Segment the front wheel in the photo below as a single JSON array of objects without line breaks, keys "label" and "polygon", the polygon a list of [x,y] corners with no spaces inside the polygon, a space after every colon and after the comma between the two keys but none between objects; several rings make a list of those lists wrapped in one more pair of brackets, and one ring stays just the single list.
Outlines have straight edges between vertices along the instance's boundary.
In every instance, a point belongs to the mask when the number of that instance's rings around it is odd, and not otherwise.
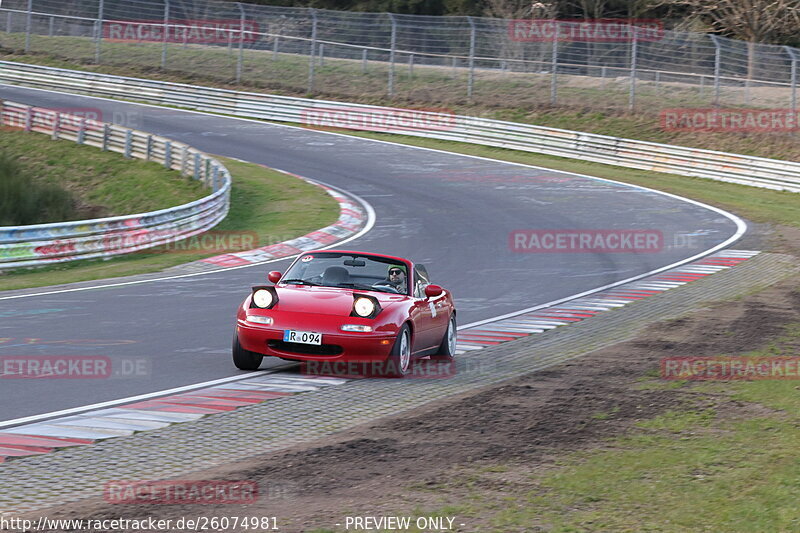
[{"label": "front wheel", "polygon": [[238,333],[234,333],[232,348],[232,356],[234,364],[239,370],[258,370],[263,359],[263,355],[258,353],[246,350],[241,347],[238,337]]},{"label": "front wheel", "polygon": [[404,324],[401,328],[398,334],[394,345],[388,359],[388,365],[385,374],[390,376],[403,377],[409,373],[411,364],[411,334],[408,325]]},{"label": "front wheel", "polygon": [[452,361],[455,355],[457,335],[456,319],[454,313],[450,318],[447,329],[445,333],[437,353],[430,357],[431,360],[448,361]]}]

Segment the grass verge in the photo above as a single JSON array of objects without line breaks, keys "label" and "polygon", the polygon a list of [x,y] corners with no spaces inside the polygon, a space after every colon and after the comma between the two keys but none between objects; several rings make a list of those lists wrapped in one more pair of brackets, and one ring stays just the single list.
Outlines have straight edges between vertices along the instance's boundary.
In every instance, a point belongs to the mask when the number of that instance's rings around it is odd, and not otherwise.
[{"label": "grass verge", "polygon": [[[520,465],[500,463],[471,472],[461,479],[471,488],[458,504],[418,513],[428,515],[457,515],[481,521],[485,532],[541,531],[558,532],[593,531],[753,531],[797,531],[800,518],[796,503],[800,488],[800,463],[797,459],[796,444],[800,438],[800,402],[796,381],[768,381],[684,383],[671,388],[690,405],[711,399],[719,408],[704,406],[671,411],[640,422],[629,434],[617,437],[596,448],[558,457],[552,466],[533,471],[521,470]],[[800,343],[800,323],[791,323],[783,335],[764,348],[744,355],[755,357],[796,354]],[[494,472],[515,472],[517,490],[505,495],[497,491],[498,477]]]},{"label": "grass verge", "polygon": [[[230,213],[212,232],[251,238],[255,247],[286,241],[336,222],[339,215],[338,203],[322,189],[291,176],[256,165],[220,157],[233,176]],[[9,290],[133,275],[157,271],[184,263],[220,254],[226,251],[204,249],[199,252],[181,249],[177,245],[171,249],[159,248],[104,260],[83,260],[31,270],[22,269],[0,275],[0,290]]]},{"label": "grass verge", "polygon": [[24,224],[66,221],[138,213],[162,209],[194,201],[208,194],[208,190],[198,182],[181,176],[178,172],[165,169],[161,164],[135,159],[125,159],[120,154],[102,151],[97,148],[62,140],[54,141],[45,134],[3,129],[0,133],[0,151],[16,161],[20,168],[41,187],[57,188],[66,191],[73,200],[72,213],[64,219],[42,219]]}]

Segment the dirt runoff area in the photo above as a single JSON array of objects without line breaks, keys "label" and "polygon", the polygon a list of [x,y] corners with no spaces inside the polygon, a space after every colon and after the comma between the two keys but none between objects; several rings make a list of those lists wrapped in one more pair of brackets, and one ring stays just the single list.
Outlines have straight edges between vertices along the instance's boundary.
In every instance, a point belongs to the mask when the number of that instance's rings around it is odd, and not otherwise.
[{"label": "dirt runoff area", "polygon": [[[612,436],[623,435],[637,422],[698,401],[691,393],[667,387],[640,387],[643,380],[658,381],[659,360],[668,356],[735,354],[762,347],[782,331],[784,324],[800,321],[800,297],[797,280],[789,280],[736,300],[713,305],[682,318],[655,324],[633,340],[588,354],[567,364],[517,378],[504,384],[429,404],[425,408],[348,431],[288,452],[268,454],[193,475],[195,479],[249,480],[258,484],[260,494],[255,503],[244,505],[110,505],[102,501],[85,501],[45,512],[51,518],[113,519],[117,517],[167,519],[173,524],[186,517],[276,517],[278,532],[355,531],[351,517],[419,516],[428,509],[446,509],[448,504],[460,504],[473,490],[464,481],[481,472],[499,472],[479,487],[483,497],[501,502],[504,497],[529,490],[524,476],[552,469],[559,459],[576,450],[601,450]],[[488,531],[491,516],[471,517],[449,515],[440,528],[431,527],[425,531]],[[258,531],[272,530],[273,522],[259,523]],[[513,465],[512,469],[498,469],[498,465]]]}]

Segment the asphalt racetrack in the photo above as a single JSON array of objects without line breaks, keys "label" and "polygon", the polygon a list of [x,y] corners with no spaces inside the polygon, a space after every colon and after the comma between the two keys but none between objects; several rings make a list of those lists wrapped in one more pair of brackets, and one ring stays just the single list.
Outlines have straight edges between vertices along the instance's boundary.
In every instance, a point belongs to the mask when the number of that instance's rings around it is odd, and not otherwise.
[{"label": "asphalt racetrack", "polygon": [[[426,265],[433,281],[453,291],[461,324],[492,318],[643,274],[700,254],[741,234],[744,225],[735,218],[696,203],[631,186],[547,170],[367,140],[312,130],[13,87],[1,86],[1,98],[48,108],[101,108],[103,119],[182,141],[207,152],[246,160],[295,173],[338,187],[370,203],[376,214],[374,229],[343,247],[403,256]],[[137,365],[146,371],[99,380],[3,380],[0,422],[18,418],[133,396],[240,374],[231,363],[230,346],[236,307],[253,284],[265,283],[267,270],[284,270],[289,259],[270,264],[177,279],[92,290],[0,300],[0,347],[0,356],[62,355],[99,355],[111,357],[117,367]],[[521,253],[510,246],[509,235],[518,230],[588,230],[611,232],[634,229],[660,233],[664,237],[657,249],[617,252]],[[286,363],[266,360],[262,368]]]}]

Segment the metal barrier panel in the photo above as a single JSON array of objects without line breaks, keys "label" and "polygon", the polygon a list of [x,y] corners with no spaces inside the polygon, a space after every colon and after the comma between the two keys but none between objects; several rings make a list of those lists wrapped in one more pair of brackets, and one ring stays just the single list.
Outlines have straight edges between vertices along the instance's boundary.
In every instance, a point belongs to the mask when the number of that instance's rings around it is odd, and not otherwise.
[{"label": "metal barrier panel", "polygon": [[218,170],[218,181],[210,195],[190,203],[153,212],[99,219],[24,226],[0,227],[0,269],[36,266],[58,262],[109,256],[132,252],[184,239],[212,228],[224,218],[229,208],[231,179],[228,171],[220,162],[187,145],[161,137],[53,110],[4,101],[0,113],[0,126],[48,134],[55,139],[67,140],[125,154],[132,157],[161,163],[170,168],[174,168],[174,151],[183,152]]}]

